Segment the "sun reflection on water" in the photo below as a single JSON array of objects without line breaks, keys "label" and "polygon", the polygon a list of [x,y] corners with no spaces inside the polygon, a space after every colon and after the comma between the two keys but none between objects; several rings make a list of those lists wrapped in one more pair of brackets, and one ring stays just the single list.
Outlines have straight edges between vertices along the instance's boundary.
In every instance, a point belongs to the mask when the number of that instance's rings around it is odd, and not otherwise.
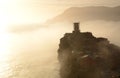
[{"label": "sun reflection on water", "polygon": [[0,78],[10,78],[7,76],[10,76],[12,74],[10,69],[10,65],[8,61],[10,60],[10,34],[2,30],[0,32]]}]

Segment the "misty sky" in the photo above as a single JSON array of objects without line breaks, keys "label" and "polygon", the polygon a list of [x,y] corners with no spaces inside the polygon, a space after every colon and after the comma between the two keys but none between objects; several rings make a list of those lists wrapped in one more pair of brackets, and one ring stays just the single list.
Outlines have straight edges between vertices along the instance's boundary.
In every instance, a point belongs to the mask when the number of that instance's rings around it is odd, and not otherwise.
[{"label": "misty sky", "polygon": [[38,23],[45,22],[46,20],[51,18],[63,12],[64,12],[65,9],[72,7],[76,7],[80,6],[78,7],[89,6],[111,6],[109,7],[118,6],[120,4],[120,0],[0,0],[0,18],[1,16],[0,20],[2,20],[2,24],[0,24],[0,25],[4,25],[5,26],[7,24],[19,24],[23,23],[21,24],[28,23]]},{"label": "misty sky", "polygon": [[41,5],[50,4],[59,6],[58,5],[58,4],[62,4],[66,6],[67,4],[71,5],[75,5],[76,7],[76,3],[77,4],[81,6],[86,5],[100,5],[111,6],[115,6],[120,4],[120,0],[4,0],[7,2],[17,3],[21,3],[29,5],[37,5],[35,4]]}]

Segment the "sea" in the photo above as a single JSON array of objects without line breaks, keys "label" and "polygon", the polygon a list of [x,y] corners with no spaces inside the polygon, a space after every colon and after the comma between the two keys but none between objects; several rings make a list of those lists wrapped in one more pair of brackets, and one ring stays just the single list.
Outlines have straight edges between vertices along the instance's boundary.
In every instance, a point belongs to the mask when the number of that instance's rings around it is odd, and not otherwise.
[{"label": "sea", "polygon": [[59,67],[60,69],[59,63],[57,57],[57,52],[58,46],[56,42],[59,42],[56,40],[51,39],[51,36],[48,36],[44,31],[40,32],[42,31],[38,32],[31,32],[33,33],[28,32],[8,33],[9,32],[1,33],[0,36],[0,78],[59,78]]}]

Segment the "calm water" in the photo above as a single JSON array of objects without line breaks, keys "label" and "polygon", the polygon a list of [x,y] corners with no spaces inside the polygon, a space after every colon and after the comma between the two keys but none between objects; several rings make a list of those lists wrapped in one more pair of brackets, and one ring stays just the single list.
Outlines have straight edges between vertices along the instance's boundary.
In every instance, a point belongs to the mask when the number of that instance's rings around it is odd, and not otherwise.
[{"label": "calm water", "polygon": [[[0,78],[58,78],[58,66],[56,61],[54,61],[54,59],[49,58],[45,58],[47,59],[43,61],[40,57],[40,55],[36,54],[32,55],[29,53],[28,53],[29,55],[22,54],[17,56],[13,56],[12,59],[8,58],[9,57],[4,57],[4,59],[1,59],[0,62]],[[48,59],[50,60],[47,60]]]},{"label": "calm water", "polygon": [[2,44],[0,47],[0,78],[59,78],[59,65],[57,59],[57,47],[53,47],[57,45],[54,45],[51,43],[53,42],[48,42],[50,43],[44,41],[43,37],[39,37],[34,35],[30,35],[30,33],[25,35],[23,34],[11,34],[5,33],[0,35],[1,36],[1,40],[0,40]]}]

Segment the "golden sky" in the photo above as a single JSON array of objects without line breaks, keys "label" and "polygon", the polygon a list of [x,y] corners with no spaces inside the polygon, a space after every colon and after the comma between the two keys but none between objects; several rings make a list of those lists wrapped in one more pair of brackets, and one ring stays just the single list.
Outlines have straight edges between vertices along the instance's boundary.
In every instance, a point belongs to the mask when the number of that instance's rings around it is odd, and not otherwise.
[{"label": "golden sky", "polygon": [[38,23],[45,22],[46,20],[51,18],[61,13],[66,9],[70,7],[85,6],[118,6],[120,4],[120,0],[0,0],[0,22],[3,22],[0,25],[1,26],[7,26],[11,24],[23,24]]}]

